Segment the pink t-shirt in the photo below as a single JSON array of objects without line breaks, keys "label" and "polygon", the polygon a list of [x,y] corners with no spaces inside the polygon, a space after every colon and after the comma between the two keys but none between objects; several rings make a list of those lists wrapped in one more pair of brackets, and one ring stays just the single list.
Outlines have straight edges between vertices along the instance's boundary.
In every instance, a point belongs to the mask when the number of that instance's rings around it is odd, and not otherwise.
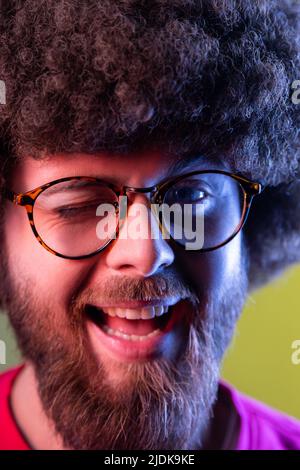
[{"label": "pink t-shirt", "polygon": [[[236,411],[240,424],[238,437],[236,446],[236,450],[300,450],[300,422],[255,400],[244,395],[234,389],[230,385],[220,382],[220,386],[221,392],[230,400]],[[20,371],[22,367],[18,367],[1,374],[0,375],[0,450],[30,450],[29,446],[22,434],[15,421],[10,406],[10,395],[14,379]]]}]

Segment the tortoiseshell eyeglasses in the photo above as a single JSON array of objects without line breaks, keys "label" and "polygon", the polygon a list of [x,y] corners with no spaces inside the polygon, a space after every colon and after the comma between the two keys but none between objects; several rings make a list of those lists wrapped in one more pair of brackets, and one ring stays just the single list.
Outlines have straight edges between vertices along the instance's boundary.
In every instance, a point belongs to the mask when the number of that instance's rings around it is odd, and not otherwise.
[{"label": "tortoiseshell eyeglasses", "polygon": [[253,198],[264,189],[260,183],[251,181],[243,176],[220,170],[203,170],[191,172],[171,178],[151,187],[135,188],[128,186],[119,186],[95,177],[84,176],[66,177],[50,182],[25,193],[16,193],[6,188],[5,196],[15,204],[25,208],[34,235],[40,244],[48,251],[57,256],[68,259],[84,259],[99,253],[118,236],[127,213],[122,215],[120,201],[130,193],[150,193],[150,201],[156,215],[160,233],[166,233],[180,245],[185,246],[190,239],[184,230],[182,219],[178,218],[178,214],[188,208],[190,232],[194,233],[193,229],[201,218],[201,226],[203,242],[197,251],[206,252],[220,248],[233,239],[243,227],[248,216]]}]

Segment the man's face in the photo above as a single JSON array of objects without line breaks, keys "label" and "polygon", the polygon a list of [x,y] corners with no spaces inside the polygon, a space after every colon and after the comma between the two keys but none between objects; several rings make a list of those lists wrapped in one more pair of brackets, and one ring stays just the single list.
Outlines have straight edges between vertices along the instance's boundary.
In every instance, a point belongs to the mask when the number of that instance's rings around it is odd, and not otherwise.
[{"label": "man's face", "polygon": [[[87,259],[73,260],[60,258],[45,250],[34,237],[24,209],[7,202],[5,209],[3,268],[5,272],[2,288],[8,312],[24,355],[34,367],[45,412],[54,422],[67,447],[77,448],[134,449],[199,448],[209,421],[209,414],[216,395],[219,365],[244,302],[247,288],[244,253],[241,233],[223,248],[207,253],[186,250],[173,240],[121,237],[114,240],[100,253]],[[9,187],[16,192],[25,192],[59,178],[79,175],[94,176],[119,184],[141,188],[156,185],[167,176],[173,162],[171,158],[157,152],[149,152],[142,155],[57,155],[48,160],[37,161],[28,157],[13,171]],[[103,312],[101,308],[119,308],[118,315],[127,310],[146,308],[152,302],[168,307],[168,312],[152,320],[119,319]],[[136,203],[149,204],[149,194],[132,193],[128,205],[128,217]],[[189,170],[223,168],[223,164],[199,159]],[[120,338],[106,331],[113,326],[114,331],[119,330],[136,337]],[[144,338],[156,328],[159,333]]]}]

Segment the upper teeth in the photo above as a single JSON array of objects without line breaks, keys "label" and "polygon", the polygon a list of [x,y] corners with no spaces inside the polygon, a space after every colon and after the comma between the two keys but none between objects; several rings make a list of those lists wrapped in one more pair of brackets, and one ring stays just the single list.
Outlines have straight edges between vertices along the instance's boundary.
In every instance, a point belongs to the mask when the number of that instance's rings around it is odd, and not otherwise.
[{"label": "upper teeth", "polygon": [[168,311],[169,306],[165,306],[155,306],[145,307],[137,309],[127,309],[111,307],[102,308],[103,312],[111,316],[115,316],[132,320],[137,319],[151,319],[156,316],[160,316]]}]

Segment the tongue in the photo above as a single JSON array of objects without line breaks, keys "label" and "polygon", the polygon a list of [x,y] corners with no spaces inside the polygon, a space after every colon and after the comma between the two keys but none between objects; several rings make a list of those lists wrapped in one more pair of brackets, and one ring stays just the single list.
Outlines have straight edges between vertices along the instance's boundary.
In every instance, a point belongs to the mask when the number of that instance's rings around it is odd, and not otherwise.
[{"label": "tongue", "polygon": [[131,335],[144,336],[150,333],[154,330],[158,328],[160,323],[158,317],[153,319],[145,320],[130,320],[123,318],[116,317],[112,317],[104,313],[105,324],[109,327],[115,330],[118,330],[126,334]]}]

